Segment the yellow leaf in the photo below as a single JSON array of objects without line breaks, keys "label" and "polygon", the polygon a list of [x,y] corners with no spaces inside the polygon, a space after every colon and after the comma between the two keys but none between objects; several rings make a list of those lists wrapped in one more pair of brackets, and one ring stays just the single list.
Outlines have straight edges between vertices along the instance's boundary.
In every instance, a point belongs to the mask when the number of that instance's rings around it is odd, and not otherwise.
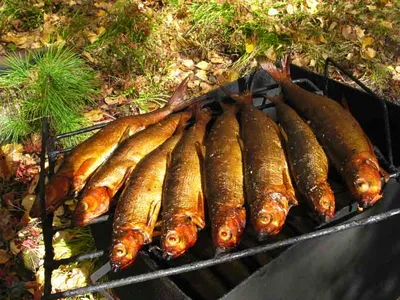
[{"label": "yellow leaf", "polygon": [[365,34],[364,32],[366,31],[361,28],[357,26],[356,25],[355,30],[358,40],[359,38],[360,40],[364,38]]},{"label": "yellow leaf", "polygon": [[364,49],[369,46],[373,45],[374,41],[375,40],[371,37],[365,37],[362,42],[362,48]]},{"label": "yellow leaf", "polygon": [[289,15],[290,13],[290,15],[294,14],[295,10],[296,10],[295,6],[291,5],[293,4],[288,4],[286,8],[286,9]]},{"label": "yellow leaf", "polygon": [[373,48],[369,47],[365,49],[364,48],[361,52],[361,55],[364,59],[371,60],[376,56],[376,52]]},{"label": "yellow leaf", "polygon": [[318,37],[318,41],[322,43],[325,43],[326,45],[327,41],[323,35],[321,35]]},{"label": "yellow leaf", "polygon": [[99,121],[103,119],[103,114],[101,110],[99,109],[95,109],[88,112],[84,113],[84,117],[88,119],[93,122]]},{"label": "yellow leaf", "polygon": [[99,27],[98,29],[97,27],[97,31],[96,29],[98,36],[102,35],[105,31],[106,29],[103,27]]},{"label": "yellow leaf", "polygon": [[240,74],[237,72],[233,70],[231,70],[227,72],[227,75],[229,82],[235,81],[239,78]]},{"label": "yellow leaf", "polygon": [[254,40],[246,39],[245,45],[245,49],[246,53],[251,53],[253,52],[255,47]]},{"label": "yellow leaf", "polygon": [[387,21],[381,21],[381,25],[387,28],[392,29],[393,29],[393,24],[391,22]]},{"label": "yellow leaf", "polygon": [[88,59],[88,61],[93,63],[94,61],[94,59],[90,53],[86,51],[83,51],[82,54],[84,57]]},{"label": "yellow leaf", "polygon": [[106,12],[102,9],[101,9],[97,11],[96,15],[99,17],[105,16],[106,14]]},{"label": "yellow leaf", "polygon": [[93,43],[98,40],[98,35],[95,33],[90,31],[86,33],[86,35],[88,39],[91,42],[89,43]]},{"label": "yellow leaf", "polygon": [[207,70],[209,67],[209,63],[208,63],[205,61],[200,61],[200,62],[196,64],[196,67],[202,70]]}]

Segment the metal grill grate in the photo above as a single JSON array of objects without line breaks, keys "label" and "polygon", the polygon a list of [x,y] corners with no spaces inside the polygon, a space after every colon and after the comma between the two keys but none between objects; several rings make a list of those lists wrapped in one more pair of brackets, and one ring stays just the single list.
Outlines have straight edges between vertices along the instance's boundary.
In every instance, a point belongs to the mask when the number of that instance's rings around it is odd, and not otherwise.
[{"label": "metal grill grate", "polygon": [[[100,291],[106,288],[113,288],[193,271],[210,267],[280,248],[286,247],[303,241],[346,230],[379,222],[394,216],[400,214],[400,208],[359,220],[346,222],[339,216],[330,222],[322,224],[316,231],[304,233],[300,230],[301,235],[289,238],[251,247],[213,258],[200,260],[181,265],[176,265],[168,268],[106,282],[93,284],[85,287],[52,294],[51,289],[51,273],[61,265],[107,255],[108,251],[104,250],[78,255],[67,259],[55,260],[53,250],[52,239],[55,232],[71,228],[71,226],[63,227],[53,227],[53,214],[46,216],[44,207],[45,199],[44,187],[45,179],[44,166],[47,152],[49,163],[49,177],[54,174],[54,164],[58,155],[71,151],[71,149],[56,150],[55,144],[59,139],[98,129],[103,127],[107,124],[97,125],[73,132],[49,137],[48,124],[44,119],[42,134],[41,170],[39,184],[39,194],[42,206],[42,220],[45,248],[45,257],[44,261],[45,275],[44,298],[49,299],[63,298],[87,293]],[[328,59],[326,64],[325,75],[328,83],[328,63],[332,64],[353,80],[374,97],[381,104],[385,130],[387,160],[378,148],[375,148],[380,163],[390,174],[391,178],[398,178],[400,173],[398,169],[393,166],[393,156],[391,148],[391,141],[388,112],[385,101],[378,97],[355,78],[343,70],[332,60]],[[253,95],[256,100],[255,106],[264,111],[272,108],[273,104],[268,102],[264,96],[267,92],[278,88],[277,84],[272,84],[253,90]],[[297,79],[296,83],[307,87],[317,93],[323,94],[309,79]],[[89,225],[101,223],[110,219],[111,213],[95,219]],[[201,97],[204,103],[212,103],[215,99],[206,95]],[[250,77],[246,84],[252,81],[255,72]],[[328,86],[326,83],[325,90],[326,95]]]}]

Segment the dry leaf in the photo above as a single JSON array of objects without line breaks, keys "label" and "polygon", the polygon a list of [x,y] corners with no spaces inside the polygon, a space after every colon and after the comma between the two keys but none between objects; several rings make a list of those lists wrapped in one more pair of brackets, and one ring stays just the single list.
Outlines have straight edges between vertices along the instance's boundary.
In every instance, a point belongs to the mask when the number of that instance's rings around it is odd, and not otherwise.
[{"label": "dry leaf", "polygon": [[371,37],[365,37],[362,42],[362,48],[364,49],[369,46],[373,45],[374,41],[375,40]]},{"label": "dry leaf", "polygon": [[227,72],[227,78],[229,81],[230,82],[235,81],[239,78],[240,74],[237,71],[231,70]]},{"label": "dry leaf", "polygon": [[0,264],[3,264],[7,262],[11,257],[11,256],[6,250],[0,249]]},{"label": "dry leaf", "polygon": [[106,29],[104,27],[100,27],[96,29],[97,34],[98,36],[102,35],[105,31]]},{"label": "dry leaf", "polygon": [[365,34],[365,30],[360,28],[361,27],[356,26],[355,29],[356,35],[358,39],[362,40],[364,38]]},{"label": "dry leaf", "polygon": [[23,156],[22,152],[24,147],[20,144],[7,144],[0,147],[0,178],[8,180],[8,179],[14,175],[17,169],[18,165],[18,163],[22,160]]},{"label": "dry leaf", "polygon": [[351,60],[354,56],[354,54],[352,53],[348,53],[348,55],[346,57],[347,60]]},{"label": "dry leaf", "polygon": [[327,41],[323,35],[321,35],[318,37],[318,41],[321,43],[322,43],[326,44],[327,42]]},{"label": "dry leaf", "polygon": [[127,102],[126,97],[122,95],[118,95],[120,96],[111,96],[105,97],[104,101],[107,105],[111,105],[122,104],[126,102]]},{"label": "dry leaf", "polygon": [[373,48],[369,47],[361,51],[361,56],[365,59],[369,60],[373,59],[376,55],[376,52]]},{"label": "dry leaf", "polygon": [[88,59],[88,61],[93,63],[95,61],[91,54],[89,52],[85,51],[83,51],[82,54],[84,57]]},{"label": "dry leaf", "polygon": [[204,81],[207,81],[208,80],[207,76],[206,71],[202,70],[198,70],[195,75],[198,78]]},{"label": "dry leaf", "polygon": [[351,26],[347,25],[346,25],[344,26],[343,26],[342,30],[342,34],[344,38],[348,40],[352,39],[353,34],[353,30]]},{"label": "dry leaf", "polygon": [[337,26],[337,22],[332,22],[329,27],[328,30],[331,31]]},{"label": "dry leaf", "polygon": [[101,9],[97,11],[96,15],[99,17],[105,16],[106,14],[107,13],[103,10]]},{"label": "dry leaf", "polygon": [[204,70],[208,70],[209,68],[209,63],[205,61],[200,61],[200,62],[196,64],[196,67],[199,69]]},{"label": "dry leaf", "polygon": [[280,13],[279,12],[278,10],[274,8],[270,8],[268,11],[268,15],[270,16],[274,16]]},{"label": "dry leaf", "polygon": [[184,66],[189,69],[191,70],[193,69],[195,65],[193,61],[194,60],[188,59],[186,59],[182,61],[183,66]]},{"label": "dry leaf", "polygon": [[205,82],[201,82],[200,85],[200,87],[202,91],[202,93],[206,93],[210,91],[213,87]]},{"label": "dry leaf", "polygon": [[311,67],[315,67],[316,65],[316,60],[315,59],[311,59],[309,65]]},{"label": "dry leaf", "polygon": [[264,54],[269,60],[274,61],[276,61],[277,57],[276,52],[275,54],[274,48],[272,45],[267,51],[266,50]]},{"label": "dry leaf", "polygon": [[383,20],[382,22],[381,20],[381,25],[387,28],[392,29],[393,29],[393,24],[391,22]]},{"label": "dry leaf", "polygon": [[88,31],[87,33],[86,31],[86,36],[90,42],[91,43],[93,43],[98,40],[99,37],[98,34],[94,33],[95,32]]},{"label": "dry leaf", "polygon": [[88,112],[84,113],[84,117],[88,119],[93,122],[95,122],[99,121],[103,119],[103,114],[101,110],[99,109],[95,109]]}]

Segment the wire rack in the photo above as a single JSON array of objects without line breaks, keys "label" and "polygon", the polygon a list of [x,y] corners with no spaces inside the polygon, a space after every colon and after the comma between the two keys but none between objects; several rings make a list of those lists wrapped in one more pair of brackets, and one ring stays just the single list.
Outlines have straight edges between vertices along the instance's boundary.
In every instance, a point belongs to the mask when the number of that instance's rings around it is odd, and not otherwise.
[{"label": "wire rack", "polygon": [[[369,217],[339,224],[329,223],[318,227],[316,231],[308,233],[295,237],[250,248],[236,252],[171,268],[158,270],[146,273],[106,282],[97,283],[80,288],[68,290],[62,292],[52,293],[51,279],[53,271],[63,265],[73,262],[79,262],[89,259],[103,257],[108,254],[108,250],[103,250],[82,254],[68,258],[58,260],[54,260],[53,235],[57,232],[70,228],[73,226],[53,227],[53,214],[46,215],[45,208],[45,163],[47,154],[49,165],[48,178],[54,174],[55,161],[59,154],[71,152],[71,148],[59,150],[54,146],[58,140],[68,137],[102,128],[107,124],[100,124],[72,132],[58,135],[51,138],[47,120],[43,120],[41,153],[40,160],[39,195],[42,208],[41,213],[45,250],[44,265],[45,272],[44,291],[43,299],[55,299],[69,297],[94,292],[104,291],[104,289],[114,288],[155,279],[202,269],[275,249],[293,245],[300,242],[343,231],[358,227],[376,223],[400,214],[400,209],[395,209]],[[358,80],[329,58],[326,60],[325,73],[326,82],[324,93],[328,95],[328,68],[330,64],[334,66],[360,86],[364,90],[381,104],[384,125],[387,159],[376,146],[376,153],[381,164],[389,174],[391,178],[399,178],[400,172],[393,164],[392,144],[389,123],[389,116],[385,101],[376,95]],[[254,97],[262,97],[263,101],[257,107],[262,110],[273,107],[273,103],[268,103],[264,95],[269,91],[277,88],[278,84],[271,84],[252,91]],[[304,78],[293,81],[299,84],[306,85],[317,94],[324,94],[309,80]],[[112,216],[108,214],[97,218],[87,225],[90,225],[107,221]],[[206,95],[198,99],[206,103],[211,103],[216,100]],[[251,88],[251,83],[255,73],[253,73],[246,82],[247,88]]]}]

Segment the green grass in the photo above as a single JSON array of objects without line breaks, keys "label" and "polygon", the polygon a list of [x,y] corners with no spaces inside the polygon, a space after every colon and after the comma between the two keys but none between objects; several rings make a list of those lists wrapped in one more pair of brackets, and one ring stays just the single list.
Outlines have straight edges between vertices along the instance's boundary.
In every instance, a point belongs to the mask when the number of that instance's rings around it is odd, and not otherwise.
[{"label": "green grass", "polygon": [[[9,68],[0,78],[0,88],[5,89],[7,97],[3,100],[6,111],[3,117],[3,125],[0,129],[0,142],[19,142],[29,134],[40,128],[41,120],[45,117],[49,118],[52,130],[58,133],[78,129],[84,124],[82,115],[84,107],[91,102],[91,96],[96,93],[96,84],[95,75],[92,69],[85,65],[83,60],[76,56],[71,50],[61,47],[52,47],[45,51],[31,53],[25,58],[16,55],[8,57],[5,63]],[[66,140],[64,144],[70,144],[70,140]]]},{"label": "green grass", "polygon": [[[4,27],[9,22],[18,20],[19,23],[18,27],[23,31],[31,30],[37,28],[43,24],[43,10],[35,6],[36,1],[28,0],[2,0],[2,8],[0,8],[0,13],[6,21],[3,25]],[[44,0],[45,3],[52,2],[48,0]]]}]

